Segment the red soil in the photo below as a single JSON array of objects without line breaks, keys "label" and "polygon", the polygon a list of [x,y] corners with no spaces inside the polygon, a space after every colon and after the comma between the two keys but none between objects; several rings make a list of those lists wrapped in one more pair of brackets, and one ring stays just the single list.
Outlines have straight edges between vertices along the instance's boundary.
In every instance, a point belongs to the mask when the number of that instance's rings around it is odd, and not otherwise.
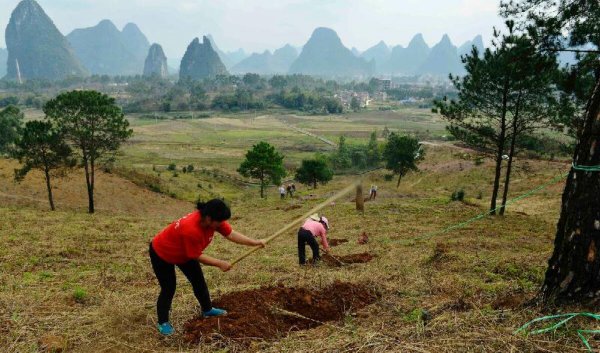
[{"label": "red soil", "polygon": [[204,341],[221,340],[232,340],[248,343],[254,340],[267,340],[282,337],[293,331],[305,330],[319,326],[324,322],[339,321],[349,314],[365,307],[375,301],[377,297],[373,290],[366,286],[337,282],[332,285],[319,291],[312,291],[306,288],[268,287],[227,294],[215,301],[213,305],[227,309],[229,315],[218,318],[196,318],[188,322],[185,326],[185,341],[194,344]]},{"label": "red soil", "polygon": [[332,247],[338,246],[342,244],[347,243],[350,241],[346,239],[329,239],[329,245]]}]

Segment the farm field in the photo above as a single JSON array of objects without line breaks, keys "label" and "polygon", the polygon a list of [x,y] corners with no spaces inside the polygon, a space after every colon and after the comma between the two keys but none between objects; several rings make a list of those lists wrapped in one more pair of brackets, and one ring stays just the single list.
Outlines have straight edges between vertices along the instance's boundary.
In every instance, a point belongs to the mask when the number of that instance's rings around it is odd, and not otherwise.
[{"label": "farm field", "polygon": [[[159,121],[130,117],[135,136],[121,149],[115,165],[97,177],[98,213],[86,215],[85,182],[79,170],[56,182],[57,212],[48,212],[42,175],[32,172],[21,185],[11,181],[16,161],[0,160],[0,243],[0,315],[4,323],[0,329],[0,346],[11,352],[33,352],[53,347],[68,352],[553,352],[585,352],[577,334],[571,330],[554,335],[526,336],[513,334],[524,323],[550,313],[528,303],[536,296],[550,255],[564,182],[559,181],[570,165],[560,162],[519,159],[511,190],[512,198],[555,180],[545,188],[510,206],[505,217],[485,218],[449,232],[437,232],[487,211],[493,172],[491,162],[477,163],[475,153],[443,141],[444,123],[423,109],[392,112],[368,112],[330,117],[284,115],[225,115],[193,120]],[[250,146],[264,140],[276,146],[285,156],[286,167],[296,168],[302,159],[336,148],[297,129],[337,142],[340,135],[347,134],[350,143],[366,143],[372,131],[387,128],[416,134],[428,143],[420,171],[404,177],[398,189],[382,169],[362,175],[365,189],[374,182],[380,187],[377,200],[366,202],[364,215],[355,210],[354,195],[348,195],[322,211],[333,222],[330,237],[338,240],[332,255],[345,259],[346,263],[329,262],[301,268],[297,264],[295,231],[289,232],[227,273],[204,268],[212,298],[230,308],[230,315],[220,321],[200,321],[191,287],[180,273],[172,314],[176,335],[164,340],[155,332],[155,299],[159,289],[148,260],[148,242],[163,226],[193,210],[193,201],[199,198],[223,197],[232,204],[234,229],[256,238],[267,237],[357,179],[356,175],[337,176],[327,185],[314,190],[301,186],[296,198],[279,200],[274,189],[264,201],[258,197],[258,190],[237,177],[236,170]],[[206,253],[229,260],[239,256],[244,250],[218,237]],[[461,188],[466,196],[463,202],[450,202],[450,195]],[[356,241],[365,232],[370,240],[362,246]],[[193,173],[182,173],[181,167],[194,165]],[[584,328],[590,323],[581,321],[571,328]],[[168,164],[176,164],[177,171],[167,171]],[[365,259],[350,265],[349,258]],[[600,342],[590,339],[595,348]]]},{"label": "farm field", "polygon": [[[260,141],[265,141],[277,147],[285,156],[284,164],[289,170],[298,167],[302,159],[311,158],[316,153],[326,153],[334,150],[341,134],[347,136],[347,144],[361,143],[366,144],[372,131],[378,131],[379,135],[386,127],[391,131],[401,131],[415,134],[427,140],[440,140],[445,133],[445,125],[441,119],[426,110],[407,109],[398,111],[369,111],[338,116],[303,116],[276,113],[272,115],[242,114],[232,114],[192,120],[161,120],[130,118],[135,135],[123,148],[118,160],[118,166],[150,173],[164,170],[170,164],[175,164],[178,170],[191,164],[200,175],[189,181],[180,172],[175,180],[170,173],[161,173],[161,178],[168,178],[167,182],[179,197],[191,201],[196,199],[198,190],[196,180],[200,177],[204,190],[200,193],[236,198],[236,189],[232,190],[228,182],[231,178],[240,179],[237,170],[247,150]],[[330,143],[325,142],[307,133],[321,137]]]}]

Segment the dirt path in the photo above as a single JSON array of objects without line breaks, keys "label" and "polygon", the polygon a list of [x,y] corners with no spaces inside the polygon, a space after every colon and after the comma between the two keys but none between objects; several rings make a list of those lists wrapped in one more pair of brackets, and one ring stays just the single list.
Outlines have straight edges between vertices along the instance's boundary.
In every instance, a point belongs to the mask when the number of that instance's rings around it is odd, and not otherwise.
[{"label": "dirt path", "polygon": [[300,133],[317,139],[324,143],[333,147],[337,147],[337,144],[325,138],[312,133],[306,130],[290,125],[287,127],[292,130]]},{"label": "dirt path", "polygon": [[427,146],[434,147],[448,148],[462,151],[467,152],[477,152],[477,151],[466,147],[458,146],[454,144],[446,142],[442,143],[433,142],[429,141],[420,141],[420,144]]}]

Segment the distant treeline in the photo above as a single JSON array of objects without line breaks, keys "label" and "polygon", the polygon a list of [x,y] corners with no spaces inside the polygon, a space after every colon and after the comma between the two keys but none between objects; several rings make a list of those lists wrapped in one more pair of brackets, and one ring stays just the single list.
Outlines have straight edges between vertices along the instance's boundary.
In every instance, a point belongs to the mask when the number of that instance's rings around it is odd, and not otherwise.
[{"label": "distant treeline", "polygon": [[[319,78],[305,75],[286,75],[262,76],[255,74],[247,74],[242,76],[221,75],[214,78],[197,81],[188,80],[176,81],[156,77],[150,78],[139,76],[119,76],[95,75],[84,78],[74,77],[59,81],[37,80],[29,80],[22,84],[8,81],[0,81],[0,106],[18,105],[40,109],[51,98],[64,91],[75,89],[93,89],[112,96],[126,113],[136,113],[192,111],[215,110],[234,111],[257,110],[277,107],[318,114],[336,114],[344,112],[344,107],[336,95],[339,91],[354,92],[366,92],[372,95],[381,91],[381,87],[377,84],[377,80],[344,82]],[[453,94],[441,86],[406,83],[386,91],[392,100],[402,100],[410,98],[427,101],[426,107],[436,98]]]}]

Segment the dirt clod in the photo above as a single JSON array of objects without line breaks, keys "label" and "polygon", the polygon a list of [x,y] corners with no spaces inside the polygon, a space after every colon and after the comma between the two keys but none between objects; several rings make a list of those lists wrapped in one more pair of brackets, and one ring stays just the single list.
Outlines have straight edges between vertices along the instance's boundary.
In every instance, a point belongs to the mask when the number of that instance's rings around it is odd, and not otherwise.
[{"label": "dirt clod", "polygon": [[332,247],[338,246],[342,244],[350,242],[346,239],[330,239],[329,241],[329,245]]},{"label": "dirt clod", "polygon": [[247,343],[257,340],[266,340],[278,338],[286,335],[291,331],[304,330],[320,326],[322,322],[337,321],[342,319],[348,314],[356,311],[374,302],[377,297],[373,290],[366,286],[347,283],[338,282],[319,291],[314,291],[304,288],[293,288],[281,286],[275,287],[265,287],[258,289],[227,294],[215,301],[214,306],[228,309],[228,315],[220,318],[196,318],[188,322],[185,326],[185,340],[190,343],[196,344],[202,341],[212,341],[222,339],[227,339]]},{"label": "dirt clod", "polygon": [[64,337],[49,335],[47,335],[40,338],[39,343],[40,348],[42,352],[53,353],[60,353],[65,351],[67,347],[67,342]]},{"label": "dirt clod", "polygon": [[527,302],[527,296],[523,293],[517,293],[515,294],[509,294],[505,296],[502,296],[496,299],[492,304],[492,308],[496,310],[512,310],[520,308]]},{"label": "dirt clod", "polygon": [[354,254],[342,256],[336,256],[329,254],[323,254],[322,258],[323,262],[330,266],[337,266],[335,267],[342,266],[348,264],[354,264],[365,263],[369,262],[373,260],[374,256],[367,252],[367,253]]},{"label": "dirt clod", "polygon": [[360,245],[364,245],[368,243],[369,242],[369,238],[366,232],[364,232],[359,236],[358,243]]}]

